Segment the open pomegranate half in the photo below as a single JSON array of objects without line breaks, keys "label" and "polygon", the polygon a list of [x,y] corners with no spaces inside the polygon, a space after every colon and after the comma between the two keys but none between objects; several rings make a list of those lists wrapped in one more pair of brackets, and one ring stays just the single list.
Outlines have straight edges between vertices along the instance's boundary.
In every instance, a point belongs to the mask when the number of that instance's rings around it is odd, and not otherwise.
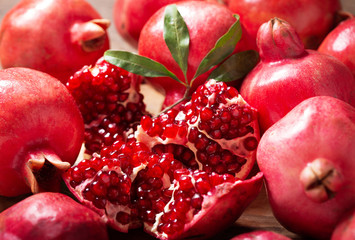
[{"label": "open pomegranate half", "polygon": [[[97,212],[116,230],[126,232],[131,228],[144,227],[145,231],[160,239],[176,239],[185,238],[202,239],[210,237],[234,223],[251,201],[255,199],[262,186],[263,174],[259,173],[250,179],[244,181],[255,161],[255,152],[259,139],[256,111],[244,102],[236,90],[221,83],[211,80],[197,90],[190,102],[182,105],[180,111],[173,109],[154,118],[144,116],[134,135],[130,135],[125,141],[118,139],[112,145],[103,147],[100,152],[94,153],[91,159],[82,160],[66,172],[63,177],[70,191],[83,203]],[[215,127],[219,117],[220,119],[220,128]]]}]

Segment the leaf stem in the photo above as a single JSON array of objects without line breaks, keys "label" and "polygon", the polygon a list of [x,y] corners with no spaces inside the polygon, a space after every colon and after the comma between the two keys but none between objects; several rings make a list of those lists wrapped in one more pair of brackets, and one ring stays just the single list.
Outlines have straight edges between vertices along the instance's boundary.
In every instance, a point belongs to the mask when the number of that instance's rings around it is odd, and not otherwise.
[{"label": "leaf stem", "polygon": [[186,100],[189,100],[191,97],[189,93],[190,89],[190,86],[187,85],[186,88],[184,95],[184,96],[173,104],[167,107],[161,111],[158,115],[163,114],[161,113],[166,113],[168,111],[181,103]]}]

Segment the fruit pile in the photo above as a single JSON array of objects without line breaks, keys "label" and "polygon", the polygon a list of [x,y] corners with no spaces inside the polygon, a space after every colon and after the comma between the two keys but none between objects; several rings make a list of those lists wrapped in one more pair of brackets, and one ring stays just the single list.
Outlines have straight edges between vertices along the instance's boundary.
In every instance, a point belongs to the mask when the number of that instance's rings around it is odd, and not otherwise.
[{"label": "fruit pile", "polygon": [[[182,0],[159,1],[143,0],[116,0],[113,6],[116,31],[137,51],[133,52],[111,49],[107,30],[111,21],[104,19],[86,0],[21,0],[3,19],[0,26],[0,128],[0,197],[21,199],[12,206],[0,210],[0,239],[8,240],[113,239],[118,233],[129,239],[134,229],[143,230],[139,238],[176,239],[289,239],[285,236],[266,230],[251,231],[237,236],[225,236],[224,230],[232,226],[265,187],[268,201],[276,220],[291,233],[309,239],[355,239],[355,181],[352,175],[355,169],[355,61],[355,17],[350,13],[343,12],[339,0],[286,1]],[[158,112],[150,112],[152,101],[141,90],[142,85],[159,92],[165,98]]]}]

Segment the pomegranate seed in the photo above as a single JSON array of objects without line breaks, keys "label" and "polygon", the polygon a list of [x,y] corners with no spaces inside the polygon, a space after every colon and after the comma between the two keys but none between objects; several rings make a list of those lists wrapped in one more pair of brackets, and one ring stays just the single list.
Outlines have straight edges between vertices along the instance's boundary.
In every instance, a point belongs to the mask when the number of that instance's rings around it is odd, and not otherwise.
[{"label": "pomegranate seed", "polygon": [[130,221],[131,219],[129,214],[125,212],[120,211],[120,213],[119,211],[116,215],[116,221],[120,223],[125,225],[126,224],[130,223]]}]

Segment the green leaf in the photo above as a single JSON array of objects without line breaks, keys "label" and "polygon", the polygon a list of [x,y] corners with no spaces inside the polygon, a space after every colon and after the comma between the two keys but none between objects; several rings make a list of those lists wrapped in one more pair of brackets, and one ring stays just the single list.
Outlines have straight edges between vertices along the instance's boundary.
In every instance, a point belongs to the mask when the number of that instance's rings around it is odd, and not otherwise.
[{"label": "green leaf", "polygon": [[169,5],[165,8],[164,23],[164,39],[174,59],[181,69],[184,74],[186,80],[187,65],[188,59],[190,38],[188,29],[184,20],[180,14],[175,4]]},{"label": "green leaf", "polygon": [[233,52],[237,44],[241,37],[242,31],[238,15],[233,15],[237,20],[230,28],[216,43],[214,47],[204,58],[201,62],[193,78],[194,79],[200,75],[206,72],[223,61],[225,59]]},{"label": "green leaf", "polygon": [[228,58],[228,59],[215,69],[212,72],[209,76],[209,79],[214,79],[218,81],[228,82],[238,80],[243,78],[255,67],[259,60],[259,56],[257,52],[253,50],[249,50],[234,54]]},{"label": "green leaf", "polygon": [[107,50],[104,54],[104,59],[108,62],[112,64],[122,68],[132,73],[143,76],[148,77],[170,77],[184,85],[187,85],[180,80],[179,80],[175,74],[171,72],[163,65],[153,60],[130,52],[122,51],[111,50]]}]

